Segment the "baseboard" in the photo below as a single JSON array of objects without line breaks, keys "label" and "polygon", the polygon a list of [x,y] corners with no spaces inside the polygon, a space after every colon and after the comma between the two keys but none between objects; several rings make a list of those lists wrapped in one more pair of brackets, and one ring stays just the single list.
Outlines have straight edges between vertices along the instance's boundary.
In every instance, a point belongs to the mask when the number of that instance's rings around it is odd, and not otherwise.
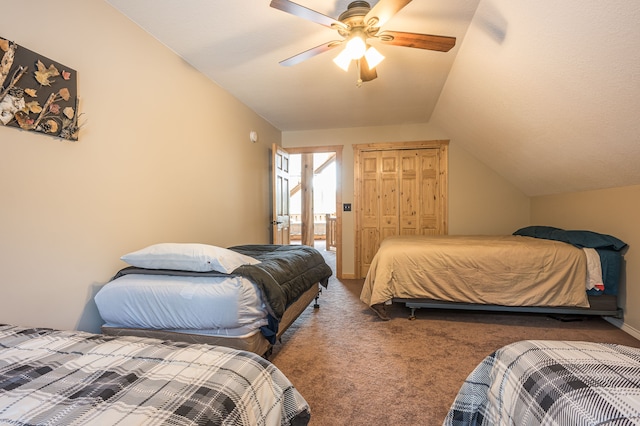
[{"label": "baseboard", "polygon": [[602,317],[608,322],[624,331],[639,340],[640,340],[640,330],[634,328],[626,324],[620,319],[615,318],[611,317]]},{"label": "baseboard", "polygon": [[337,278],[341,279],[356,279],[355,274],[347,274],[343,273],[340,277]]}]

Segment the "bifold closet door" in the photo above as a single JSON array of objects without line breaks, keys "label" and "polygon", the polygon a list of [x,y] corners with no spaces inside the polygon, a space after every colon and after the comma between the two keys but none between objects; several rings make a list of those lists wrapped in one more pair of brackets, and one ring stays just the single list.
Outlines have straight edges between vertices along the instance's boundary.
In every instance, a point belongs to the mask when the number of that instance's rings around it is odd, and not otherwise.
[{"label": "bifold closet door", "polygon": [[446,221],[442,216],[446,210],[446,166],[443,171],[443,151],[446,159],[446,153],[442,147],[413,149],[391,149],[360,151],[358,161],[358,225],[358,272],[361,278],[365,276],[382,241],[389,236],[398,235],[434,235],[446,233]]},{"label": "bifold closet door", "polygon": [[399,226],[398,235],[434,235],[440,233],[438,224],[440,208],[439,201],[439,153],[439,149],[401,150],[399,162],[400,167],[399,178],[400,182],[399,201]]}]

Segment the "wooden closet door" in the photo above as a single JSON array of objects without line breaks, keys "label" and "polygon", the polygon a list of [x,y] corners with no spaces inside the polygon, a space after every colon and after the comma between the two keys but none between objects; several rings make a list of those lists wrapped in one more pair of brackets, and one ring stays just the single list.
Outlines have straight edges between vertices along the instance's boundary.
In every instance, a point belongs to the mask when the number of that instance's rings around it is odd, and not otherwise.
[{"label": "wooden closet door", "polygon": [[399,163],[400,157],[397,151],[373,151],[371,152],[363,152],[361,158],[361,191],[360,230],[361,242],[360,247],[361,273],[366,274],[373,258],[382,240],[388,236],[397,235],[399,230],[399,180],[400,168]]},{"label": "wooden closet door", "polygon": [[[380,219],[379,223],[380,235],[380,242],[389,236],[398,235],[400,207],[399,198],[399,186],[400,166],[399,161],[400,157],[398,151],[383,151],[379,152],[380,160],[380,169],[378,174],[379,178],[380,197],[379,204],[379,213]],[[376,246],[375,251],[378,251]]]},{"label": "wooden closet door", "polygon": [[419,150],[408,150],[400,151],[400,202],[399,211],[400,235],[434,235],[439,233],[440,214],[439,187],[438,178],[440,174],[439,167],[439,149],[421,149]]},{"label": "wooden closet door", "polygon": [[378,185],[377,178],[379,159],[379,154],[376,152],[363,152],[360,161],[360,188],[361,194],[359,202],[359,236],[360,244],[358,256],[360,258],[361,268],[368,267],[376,251],[372,252],[372,248],[376,247],[379,243],[378,193]]},{"label": "wooden closet door", "polygon": [[380,233],[379,228],[380,224],[379,207],[379,176],[381,157],[380,152],[363,152],[360,158],[360,191],[361,195],[359,201],[359,237],[360,243],[358,256],[360,260],[360,271],[356,272],[360,274],[367,271],[379,244],[380,240]]},{"label": "wooden closet door", "polygon": [[426,150],[421,150],[418,155],[419,159],[419,211],[418,215],[419,219],[419,235],[436,235],[446,233],[442,228],[442,223],[446,220],[441,216],[444,214],[443,203],[447,201],[441,201],[442,192],[441,187],[446,181],[442,171],[440,169],[440,155],[437,149],[430,149]]},{"label": "wooden closet door", "polygon": [[393,149],[391,144],[382,144],[382,149],[375,149],[377,145],[368,145],[356,146],[357,169],[356,184],[357,189],[356,272],[361,278],[366,276],[372,261],[382,241],[389,236],[398,235],[434,235],[447,233],[446,219],[447,149],[447,141],[424,142],[427,146],[423,147],[420,142],[417,149]]},{"label": "wooden closet door", "polygon": [[415,150],[400,151],[400,165],[399,178],[400,182],[399,211],[399,235],[415,235],[419,233],[420,201],[419,197],[420,193],[420,151]]}]

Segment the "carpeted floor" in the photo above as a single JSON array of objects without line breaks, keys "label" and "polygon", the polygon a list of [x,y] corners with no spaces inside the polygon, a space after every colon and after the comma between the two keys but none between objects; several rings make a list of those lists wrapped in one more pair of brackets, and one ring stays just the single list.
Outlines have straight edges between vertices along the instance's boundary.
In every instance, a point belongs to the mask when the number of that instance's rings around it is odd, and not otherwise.
[{"label": "carpeted floor", "polygon": [[359,298],[363,280],[338,280],[332,276],[328,289],[324,289],[319,301],[321,309],[315,310],[310,305],[283,336],[282,343],[276,345],[270,359],[294,384],[312,407],[312,426],[339,425],[437,425],[441,424],[459,388],[466,377],[484,357],[500,347],[512,342],[525,339],[576,340],[616,343],[640,347],[639,341],[600,318],[593,318],[572,322],[561,322],[543,315],[434,310],[417,310],[415,321],[408,321],[409,310],[400,305],[393,305],[390,310],[391,321],[382,322]]}]

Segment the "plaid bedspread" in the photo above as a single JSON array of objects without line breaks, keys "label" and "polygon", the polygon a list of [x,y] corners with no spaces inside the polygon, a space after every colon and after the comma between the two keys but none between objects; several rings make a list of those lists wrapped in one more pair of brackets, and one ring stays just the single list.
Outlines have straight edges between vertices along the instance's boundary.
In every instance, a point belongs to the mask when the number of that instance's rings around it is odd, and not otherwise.
[{"label": "plaid bedspread", "polygon": [[0,324],[0,424],[23,425],[143,425],[169,424],[174,425],[306,425],[310,417],[309,406],[287,378],[271,363],[255,354],[216,346],[182,344],[135,337],[112,337],[80,332],[69,332],[46,329],[30,329]]},{"label": "plaid bedspread", "polygon": [[613,425],[640,425],[640,349],[618,345],[563,341],[522,341],[503,347],[483,360],[468,377],[459,392],[445,420],[444,425]]}]

